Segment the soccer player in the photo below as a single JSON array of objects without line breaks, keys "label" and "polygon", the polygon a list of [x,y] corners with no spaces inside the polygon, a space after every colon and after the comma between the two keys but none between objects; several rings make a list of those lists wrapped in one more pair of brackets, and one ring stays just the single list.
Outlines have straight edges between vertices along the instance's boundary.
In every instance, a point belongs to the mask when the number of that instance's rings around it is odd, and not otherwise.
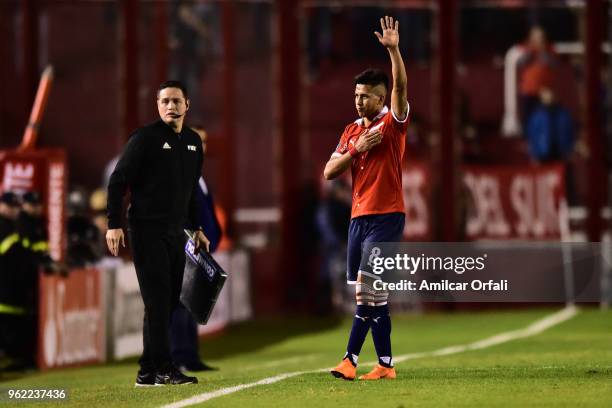
[{"label": "soccer player", "polygon": [[376,69],[368,69],[355,77],[355,104],[359,119],[346,127],[334,152],[325,167],[324,175],[327,180],[336,178],[350,167],[353,179],[351,220],[349,228],[347,263],[347,279],[349,284],[354,284],[356,289],[356,312],[345,355],[340,364],[330,372],[336,377],[351,380],[355,379],[359,353],[370,327],[379,362],[370,373],[360,376],[364,380],[393,379],[397,376],[393,366],[390,337],[391,324],[387,302],[388,292],[375,290],[372,283],[379,277],[359,269],[364,242],[391,242],[400,240],[405,220],[402,190],[401,163],[404,152],[409,110],[406,87],[407,83],[406,74],[399,48],[399,23],[389,16],[380,19],[382,34],[374,32],[380,43],[387,49],[391,60],[393,80],[391,95],[391,110],[384,105],[388,89],[388,77],[384,72]]}]

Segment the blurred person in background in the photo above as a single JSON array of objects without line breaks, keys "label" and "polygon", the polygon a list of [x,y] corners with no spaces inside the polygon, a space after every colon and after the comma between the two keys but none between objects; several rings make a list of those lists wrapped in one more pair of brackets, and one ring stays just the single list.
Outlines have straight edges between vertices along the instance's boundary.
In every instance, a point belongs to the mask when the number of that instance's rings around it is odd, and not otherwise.
[{"label": "blurred person in background", "polygon": [[552,89],[554,78],[554,71],[556,63],[556,58],[551,45],[547,42],[546,34],[541,26],[535,26],[530,29],[527,41],[524,46],[524,53],[519,61],[520,81],[519,90],[521,102],[521,112],[523,127],[525,130],[531,115],[539,103],[540,97],[540,91],[545,88]]},{"label": "blurred person in background", "polygon": [[[217,369],[206,364],[199,358],[198,343],[198,323],[180,301],[172,313],[170,329],[170,342],[172,358],[175,366],[184,371],[208,371]],[[199,224],[202,225],[210,242],[210,253],[214,252],[218,247],[222,234],[221,227],[215,213],[215,206],[212,194],[203,177],[199,177],[198,186],[196,196],[199,206]],[[208,135],[202,127],[191,127],[200,137],[203,155],[206,155]]]},{"label": "blurred person in background", "polygon": [[380,43],[387,49],[392,66],[393,84],[391,91],[391,109],[384,105],[389,86],[387,75],[382,70],[368,69],[355,78],[354,104],[360,118],[346,127],[334,152],[325,166],[324,175],[326,179],[334,179],[351,167],[353,184],[352,195],[353,200],[349,230],[347,264],[347,284],[355,284],[356,311],[345,355],[340,363],[330,373],[336,377],[352,381],[356,376],[358,357],[370,327],[379,361],[373,370],[358,378],[365,380],[394,379],[396,374],[393,364],[391,348],[391,321],[387,302],[389,293],[385,290],[376,290],[373,283],[380,278],[376,275],[360,270],[363,245],[369,242],[401,242],[405,221],[402,181],[402,160],[405,148],[409,112],[406,71],[399,48],[399,23],[388,16],[380,19],[382,34],[374,32]]},{"label": "blurred person in background", "polygon": [[62,270],[62,266],[58,263],[54,262],[49,253],[49,247],[47,229],[46,223],[43,214],[43,206],[39,193],[34,191],[26,192],[22,197],[22,207],[17,222],[17,227],[22,245],[27,252],[29,258],[33,263],[36,271],[42,266],[47,271],[54,272]]},{"label": "blurred person in background", "polygon": [[28,318],[25,323],[28,336],[31,336],[32,340],[27,347],[29,355],[35,355],[38,326],[38,280],[40,271],[47,273],[60,273],[65,276],[68,269],[61,263],[54,261],[50,255],[46,222],[43,213],[43,205],[39,192],[31,191],[22,195],[22,206],[17,221],[17,229],[24,254],[24,260],[20,269],[20,278],[21,284],[19,290],[28,310]]},{"label": "blurred person in background", "polygon": [[554,93],[549,88],[543,88],[540,92],[540,103],[536,106],[526,129],[526,134],[528,139],[529,149],[533,159],[538,162],[561,161],[567,160],[572,153],[575,142],[575,124],[568,110],[556,101]]},{"label": "blurred person in background", "polygon": [[12,192],[5,192],[0,195],[0,255],[6,254],[14,245],[19,243],[19,236],[17,232],[17,221],[21,208],[21,204],[17,195]]},{"label": "blurred person in background", "polygon": [[576,204],[576,194],[573,179],[573,169],[569,160],[574,148],[576,140],[576,127],[569,111],[557,102],[553,91],[544,87],[540,92],[540,102],[534,110],[527,124],[526,133],[530,153],[533,160],[539,163],[558,162],[564,162],[565,168],[566,191],[569,205]]},{"label": "blurred person in background", "polygon": [[23,275],[29,271],[23,267],[27,262],[26,254],[23,248],[17,228],[17,222],[21,204],[17,195],[11,192],[4,192],[0,197],[0,333],[1,347],[10,360],[10,365],[3,368],[7,370],[30,368],[34,368],[34,357],[36,333],[33,322],[34,311],[31,302],[31,298],[27,292],[27,277]]},{"label": "blurred person in background", "polygon": [[98,251],[99,231],[93,223],[89,214],[89,199],[87,191],[81,188],[75,188],[68,196],[68,219],[67,223],[68,243],[67,258],[70,265],[78,267],[82,267],[86,265],[95,263],[99,259],[101,255]]},{"label": "blurred person in background", "polygon": [[36,191],[31,191],[22,195],[22,206],[17,221],[19,234],[22,241],[23,246],[30,249],[35,252],[46,253],[48,249],[47,234],[43,216],[43,208],[40,196]]},{"label": "blurred person in background", "polygon": [[172,312],[179,302],[185,265],[185,235],[183,230],[187,223],[194,231],[193,237],[195,254],[201,248],[209,250],[209,242],[199,221],[197,195],[198,182],[201,176],[203,156],[200,136],[184,124],[185,117],[190,107],[190,102],[186,87],[180,81],[166,81],[157,88],[157,106],[160,119],[135,131],[130,137],[113,173],[108,186],[108,229],[106,234],[107,246],[113,256],[118,256],[120,246],[126,247],[122,225],[123,198],[129,188],[131,193],[128,219],[131,249],[141,294],[145,307],[143,331],[143,352],[139,361],[140,368],[136,378],[136,387],[188,384],[198,383],[197,378],[184,375],[173,363],[170,348],[169,328]]},{"label": "blurred person in background", "polygon": [[[323,258],[319,276],[317,306],[320,313],[330,312],[332,295],[345,293],[341,290],[334,292],[335,284],[342,276],[345,270],[343,259],[346,255],[347,233],[350,221],[351,205],[351,188],[344,179],[339,178],[332,181],[317,209],[316,221],[321,243]],[[337,304],[342,302],[333,302]]]}]

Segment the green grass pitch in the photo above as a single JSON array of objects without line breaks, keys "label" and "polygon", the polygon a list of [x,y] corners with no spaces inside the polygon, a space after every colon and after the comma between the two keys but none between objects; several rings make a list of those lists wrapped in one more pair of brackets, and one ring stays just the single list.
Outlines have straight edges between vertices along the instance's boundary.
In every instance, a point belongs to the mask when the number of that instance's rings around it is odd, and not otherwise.
[{"label": "green grass pitch", "polygon": [[[534,336],[511,341],[483,349],[441,356],[417,358],[397,364],[398,380],[377,382],[347,381],[336,379],[326,372],[315,372],[299,375],[268,385],[256,386],[209,400],[198,405],[214,407],[428,407],[457,406],[461,407],[522,406],[555,407],[612,407],[612,313],[583,308],[575,317]],[[137,368],[135,359],[106,365],[58,370],[15,377],[3,377],[0,388],[64,388],[69,390],[69,401],[53,404],[59,406],[104,407],[160,406],[207,392],[256,381],[288,372],[315,370],[336,365],[342,355],[350,328],[350,319],[297,319],[293,320],[258,320],[234,326],[221,335],[202,342],[202,355],[207,363],[219,367],[220,371],[198,375],[200,383],[196,385],[135,389],[133,385]],[[432,351],[450,346],[468,344],[500,333],[523,328],[554,310],[531,310],[394,316],[392,337],[394,355]],[[360,363],[373,362],[376,356],[369,335],[360,358]],[[369,367],[359,367],[359,374],[367,372]],[[41,408],[51,403],[39,402],[34,405]],[[23,404],[11,403],[15,408]]]}]

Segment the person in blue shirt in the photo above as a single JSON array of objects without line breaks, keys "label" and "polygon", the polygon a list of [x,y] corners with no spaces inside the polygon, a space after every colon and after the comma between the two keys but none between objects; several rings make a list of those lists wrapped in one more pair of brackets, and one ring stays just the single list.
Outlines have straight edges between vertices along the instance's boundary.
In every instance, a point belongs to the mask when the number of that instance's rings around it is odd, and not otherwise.
[{"label": "person in blue shirt", "polygon": [[568,202],[571,206],[577,202],[577,194],[575,188],[573,167],[569,159],[575,145],[575,124],[568,110],[557,102],[552,91],[544,87],[540,92],[540,103],[530,117],[526,130],[529,151],[533,159],[539,163],[560,162],[564,163],[566,196]]},{"label": "person in blue shirt", "polygon": [[556,102],[553,92],[549,88],[544,88],[540,93],[540,104],[534,111],[529,119],[526,132],[530,154],[537,162],[564,161],[568,159],[573,150],[575,142],[575,125],[568,110]]}]

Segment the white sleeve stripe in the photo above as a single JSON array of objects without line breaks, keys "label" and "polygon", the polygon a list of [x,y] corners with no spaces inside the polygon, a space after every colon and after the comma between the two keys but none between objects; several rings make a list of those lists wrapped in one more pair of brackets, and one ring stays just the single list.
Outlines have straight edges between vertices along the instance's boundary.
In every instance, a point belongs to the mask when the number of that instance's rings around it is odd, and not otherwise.
[{"label": "white sleeve stripe", "polygon": [[392,108],[391,111],[391,112],[394,119],[399,123],[405,123],[408,119],[410,110],[410,106],[408,102],[407,101],[407,106],[406,117],[402,120],[398,119],[398,118],[393,110]]}]

